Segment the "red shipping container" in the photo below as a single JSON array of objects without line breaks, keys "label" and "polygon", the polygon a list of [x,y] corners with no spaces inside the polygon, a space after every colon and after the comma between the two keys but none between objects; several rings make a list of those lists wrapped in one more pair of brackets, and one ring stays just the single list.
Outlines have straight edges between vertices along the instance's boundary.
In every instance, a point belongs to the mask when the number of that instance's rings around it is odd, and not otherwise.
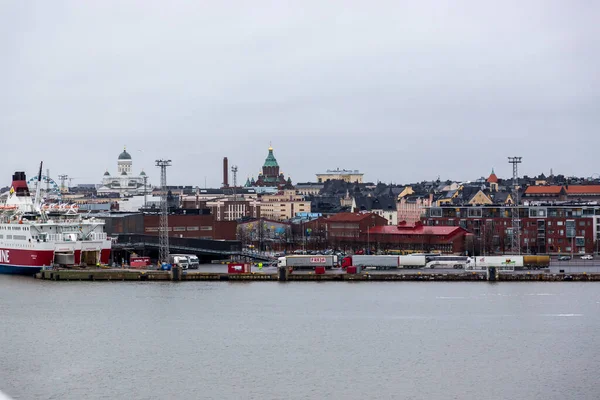
[{"label": "red shipping container", "polygon": [[229,274],[238,273],[250,273],[251,271],[251,265],[246,263],[231,263],[229,264],[228,265],[228,272]]},{"label": "red shipping container", "polygon": [[315,274],[325,274],[325,267],[323,266],[317,266],[319,267],[315,267]]},{"label": "red shipping container", "polygon": [[357,267],[355,266],[348,266],[346,269],[347,274],[356,274],[357,272]]}]

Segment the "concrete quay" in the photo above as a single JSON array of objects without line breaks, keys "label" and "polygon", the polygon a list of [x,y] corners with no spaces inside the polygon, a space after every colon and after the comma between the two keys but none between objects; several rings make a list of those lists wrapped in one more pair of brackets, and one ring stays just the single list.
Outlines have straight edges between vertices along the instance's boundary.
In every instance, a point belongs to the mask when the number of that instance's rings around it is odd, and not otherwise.
[{"label": "concrete quay", "polygon": [[[408,273],[396,272],[349,274],[336,272],[323,274],[305,273],[257,273],[229,274],[225,272],[208,272],[186,271],[178,276],[168,271],[139,270],[135,269],[101,269],[75,270],[63,269],[61,270],[45,270],[36,274],[37,279],[57,281],[194,281],[313,281],[341,281],[356,282],[381,281],[488,281],[488,276],[481,272],[464,272],[454,273],[426,272]],[[544,272],[537,272],[533,273],[501,273],[491,280],[502,281],[600,281],[600,274],[555,274]]]}]

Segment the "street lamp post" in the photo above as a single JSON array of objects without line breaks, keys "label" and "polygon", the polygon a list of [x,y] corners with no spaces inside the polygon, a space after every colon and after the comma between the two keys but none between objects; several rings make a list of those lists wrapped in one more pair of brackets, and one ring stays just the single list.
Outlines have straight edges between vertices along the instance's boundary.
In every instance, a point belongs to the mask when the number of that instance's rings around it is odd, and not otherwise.
[{"label": "street lamp post", "polygon": [[303,221],[301,220],[302,238],[302,244],[303,254],[307,253],[306,252],[306,247],[305,234],[305,230]]},{"label": "street lamp post", "polygon": [[483,235],[482,242],[483,240],[482,255],[485,256],[486,254],[486,226],[484,221],[483,228]]}]

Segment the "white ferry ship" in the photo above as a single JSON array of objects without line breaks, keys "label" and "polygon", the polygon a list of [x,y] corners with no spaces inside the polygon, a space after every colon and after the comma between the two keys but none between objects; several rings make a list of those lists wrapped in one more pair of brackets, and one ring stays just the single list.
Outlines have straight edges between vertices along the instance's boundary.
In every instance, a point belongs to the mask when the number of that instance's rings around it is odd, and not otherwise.
[{"label": "white ferry ship", "polygon": [[107,264],[110,256],[111,242],[104,231],[104,221],[79,214],[77,206],[62,204],[41,204],[39,189],[41,181],[41,164],[36,194],[33,199],[29,190],[24,172],[15,172],[10,190],[0,202],[0,273],[23,274],[33,274],[46,267],[96,266],[98,263]]}]

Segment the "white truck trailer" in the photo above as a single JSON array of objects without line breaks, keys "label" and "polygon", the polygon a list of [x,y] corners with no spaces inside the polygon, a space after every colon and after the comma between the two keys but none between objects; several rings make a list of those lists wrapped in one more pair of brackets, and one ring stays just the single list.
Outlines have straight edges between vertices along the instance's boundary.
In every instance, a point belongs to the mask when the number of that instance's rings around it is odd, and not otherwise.
[{"label": "white truck trailer", "polygon": [[515,267],[519,268],[524,266],[524,262],[523,256],[507,255],[502,256],[479,256],[474,258],[474,259],[466,269],[473,270],[479,270],[486,269],[490,267],[494,267],[498,268],[502,270],[514,270]]},{"label": "white truck trailer", "polygon": [[295,269],[313,269],[316,267],[324,267],[329,270],[333,267],[337,267],[338,263],[338,259],[336,255],[291,255],[293,256],[278,257],[278,267],[291,267]]},{"label": "white truck trailer", "polygon": [[343,258],[342,267],[355,266],[366,268],[385,269],[383,270],[399,268],[421,268],[425,266],[426,262],[425,256],[403,256],[381,255],[354,255]]},{"label": "white truck trailer", "polygon": [[403,268],[424,268],[427,262],[425,255],[408,255],[404,256],[399,256],[399,265]]},{"label": "white truck trailer", "polygon": [[384,255],[351,255],[350,265],[364,268],[387,269],[393,269],[398,268],[399,264],[398,265],[399,258],[398,256]]}]

